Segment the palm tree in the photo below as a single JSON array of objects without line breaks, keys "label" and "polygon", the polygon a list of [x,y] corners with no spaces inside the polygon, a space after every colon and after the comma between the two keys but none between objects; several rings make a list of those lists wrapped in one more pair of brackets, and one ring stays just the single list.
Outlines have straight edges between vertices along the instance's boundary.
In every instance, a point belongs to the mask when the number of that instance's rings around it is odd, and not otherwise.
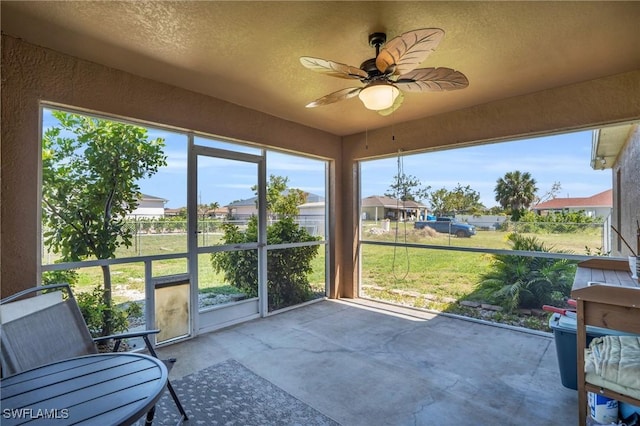
[{"label": "palm tree", "polygon": [[529,207],[535,199],[535,194],[537,190],[536,182],[528,172],[521,173],[519,170],[512,172],[507,172],[504,177],[498,179],[494,191],[496,195],[495,200],[505,209],[510,209],[511,213],[511,221],[518,221],[525,209]]}]

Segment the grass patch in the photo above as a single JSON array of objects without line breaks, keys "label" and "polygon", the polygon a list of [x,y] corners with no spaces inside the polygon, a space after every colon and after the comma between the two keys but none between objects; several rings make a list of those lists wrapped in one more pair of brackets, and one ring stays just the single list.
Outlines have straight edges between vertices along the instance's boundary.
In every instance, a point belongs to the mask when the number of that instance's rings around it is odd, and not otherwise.
[{"label": "grass patch", "polygon": [[229,285],[221,285],[219,286],[200,289],[200,293],[206,294],[225,295],[230,295],[239,293],[239,291],[236,287]]},{"label": "grass patch", "polygon": [[[368,245],[364,244],[361,248],[362,269],[361,274],[363,295],[373,298],[414,307],[446,312],[539,330],[549,331],[548,318],[528,315],[498,313],[489,315],[476,309],[458,305],[458,301],[465,300],[483,302],[484,298],[477,286],[481,276],[491,269],[493,258],[490,254]],[[507,241],[508,232],[496,231],[479,231],[477,235],[470,238],[462,238],[407,228],[405,235],[402,223],[397,236],[393,227],[389,233],[370,232],[374,227],[365,224],[365,240],[374,241],[402,242],[436,245],[478,247],[500,249],[511,249]],[[521,234],[535,237],[554,249],[576,254],[586,254],[586,248],[600,247],[600,236],[592,230],[583,233],[545,234]]]},{"label": "grass patch", "polygon": [[[116,252],[116,258],[157,255],[171,253],[178,254],[187,252],[186,234],[150,234],[134,237],[132,247],[120,247]],[[144,297],[145,285],[144,262],[113,265],[110,267],[114,301],[118,303],[130,302]],[[199,289],[201,293],[225,295],[240,293],[240,290],[225,281],[223,273],[217,273],[212,267],[209,254],[200,254],[199,259]],[[319,246],[318,254],[312,261],[312,272],[307,275],[315,296],[324,295],[325,289],[325,246]],[[78,268],[78,282],[74,290],[80,293],[90,291],[97,286],[103,286],[103,276],[101,267]],[[188,272],[188,259],[182,258],[156,261],[152,262],[152,273],[154,277],[169,275],[183,274]],[[216,244],[221,242],[221,234],[209,234],[199,237],[199,245],[205,244]],[[60,257],[54,254],[45,253],[42,258],[48,263],[53,263]]]},{"label": "grass patch", "polygon": [[[361,275],[363,292],[370,297],[417,307],[472,316],[473,312],[468,312],[455,302],[459,300],[483,300],[476,288],[480,276],[491,268],[492,256],[487,254],[426,249],[378,246],[363,244],[361,248],[362,262]],[[482,231],[470,238],[461,238],[433,232],[429,229],[415,231],[410,223],[400,223],[397,236],[395,230],[397,223],[391,223],[391,232],[380,234],[381,225],[366,221],[363,225],[363,239],[373,241],[403,242],[461,247],[477,247],[501,249],[509,249],[507,238],[508,232],[496,231]],[[149,234],[136,238],[131,248],[119,248],[117,257],[174,253],[187,253],[186,234],[171,234],[163,235]],[[144,263],[139,262],[112,266],[112,278],[116,302],[129,301],[127,291],[144,292]],[[586,252],[585,247],[596,248],[600,246],[600,236],[596,231],[581,233],[547,234],[535,234],[538,239],[555,249],[580,254]],[[201,292],[224,294],[238,293],[236,289],[211,267],[209,254],[200,254],[199,287]],[[312,260],[313,272],[307,275],[315,294],[322,296],[325,290],[325,246],[319,246],[318,255]],[[187,273],[187,259],[172,259],[153,262],[153,276]],[[102,283],[102,273],[99,267],[78,269],[79,278],[78,291],[86,291]],[[545,320],[525,320],[525,326],[538,329]],[[219,235],[209,234],[202,237],[209,244],[219,240]],[[56,260],[55,256],[44,253],[43,258],[48,264]],[[421,297],[403,295],[394,291],[415,293]],[[123,296],[118,296],[117,290],[122,290]]]},{"label": "grass patch", "polygon": [[[452,235],[434,232],[427,228],[420,230],[413,229],[413,223],[391,223],[390,232],[381,233],[381,223],[365,222],[362,227],[362,239],[367,241],[404,242],[459,247],[477,247],[493,249],[510,249],[506,238],[510,232],[500,231],[485,231],[479,230],[476,235],[469,238],[458,238]],[[586,246],[593,251],[602,246],[602,225],[596,225],[581,232],[571,233],[520,233],[524,236],[534,236],[548,247],[552,247],[554,251],[563,251],[568,253],[581,254],[586,253]]]},{"label": "grass patch", "polygon": [[457,299],[468,295],[474,291],[479,275],[490,267],[491,256],[485,254],[424,249],[363,245],[362,250],[362,280],[364,285],[371,285],[391,289],[410,290],[425,294],[433,294],[437,296]]}]

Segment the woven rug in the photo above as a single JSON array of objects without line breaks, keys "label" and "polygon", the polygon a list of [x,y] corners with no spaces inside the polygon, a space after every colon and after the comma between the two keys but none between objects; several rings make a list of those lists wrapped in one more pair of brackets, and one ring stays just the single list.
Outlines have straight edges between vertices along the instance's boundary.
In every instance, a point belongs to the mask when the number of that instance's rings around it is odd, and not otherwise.
[{"label": "woven rug", "polygon": [[[339,424],[324,415],[263,378],[255,374],[235,360],[229,360],[176,380],[170,380],[190,418],[186,425],[223,425],[227,426],[274,425],[326,425],[339,426]],[[157,405],[153,425],[175,425],[179,418],[178,409],[166,390]],[[144,418],[135,424],[144,425]]]}]

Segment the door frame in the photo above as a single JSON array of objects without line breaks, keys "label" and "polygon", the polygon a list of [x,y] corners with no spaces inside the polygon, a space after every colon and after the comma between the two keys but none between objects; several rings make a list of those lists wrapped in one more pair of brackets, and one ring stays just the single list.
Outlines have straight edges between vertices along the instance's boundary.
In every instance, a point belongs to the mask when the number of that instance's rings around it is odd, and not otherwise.
[{"label": "door frame", "polygon": [[[262,150],[260,155],[231,151],[195,144],[195,135],[191,132],[188,136],[187,191],[188,231],[188,267],[191,284],[191,336],[195,338],[199,334],[251,319],[266,316],[268,312],[267,289],[267,256],[266,247],[267,243],[266,176],[266,151]],[[257,165],[258,199],[258,237],[256,243],[250,243],[210,247],[198,247],[198,216],[197,212],[198,196],[198,178],[197,169],[199,156],[218,158],[255,164]],[[244,302],[238,302],[203,312],[201,317],[198,306],[198,255],[219,251],[239,249],[256,249],[258,254],[258,291],[257,310],[251,307],[255,301]],[[247,305],[243,310],[242,305]]]}]

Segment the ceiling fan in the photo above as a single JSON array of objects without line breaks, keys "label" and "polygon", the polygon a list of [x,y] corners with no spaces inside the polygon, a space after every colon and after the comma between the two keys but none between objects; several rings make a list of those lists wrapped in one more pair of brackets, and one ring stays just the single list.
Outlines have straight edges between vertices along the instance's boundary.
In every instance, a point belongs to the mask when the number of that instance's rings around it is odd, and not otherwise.
[{"label": "ceiling fan", "polygon": [[468,80],[464,74],[449,68],[415,68],[433,52],[444,36],[444,30],[436,28],[427,28],[407,32],[390,40],[385,46],[386,34],[378,32],[369,35],[369,44],[376,49],[376,56],[363,62],[359,68],[328,60],[311,57],[301,57],[300,61],[307,69],[340,78],[360,80],[365,86],[346,88],[322,97],[306,105],[309,108],[325,105],[358,96],[367,108],[378,112],[383,115],[389,115],[401,105],[404,97],[401,92],[432,92],[462,89],[468,86]]}]

